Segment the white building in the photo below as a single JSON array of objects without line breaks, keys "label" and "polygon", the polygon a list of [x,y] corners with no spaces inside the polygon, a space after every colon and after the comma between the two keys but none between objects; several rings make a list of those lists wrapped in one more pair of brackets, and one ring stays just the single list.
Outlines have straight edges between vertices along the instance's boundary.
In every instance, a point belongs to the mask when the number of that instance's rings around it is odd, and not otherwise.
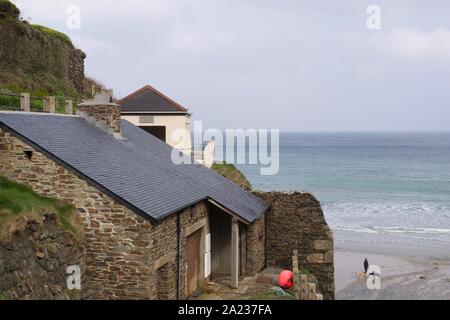
[{"label": "white building", "polygon": [[[188,110],[179,104],[149,85],[147,85],[122,99],[117,103],[121,105],[121,117],[162,140],[175,148],[188,154],[192,152],[192,145],[190,135],[190,114]],[[179,129],[185,129],[182,137],[174,136],[174,132]]]}]

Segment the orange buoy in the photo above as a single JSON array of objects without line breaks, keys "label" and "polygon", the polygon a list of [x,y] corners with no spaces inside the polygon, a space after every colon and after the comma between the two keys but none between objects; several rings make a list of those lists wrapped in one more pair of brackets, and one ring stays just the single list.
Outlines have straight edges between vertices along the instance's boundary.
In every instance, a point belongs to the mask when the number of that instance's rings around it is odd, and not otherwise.
[{"label": "orange buoy", "polygon": [[279,275],[278,280],[278,284],[281,288],[288,289],[292,287],[293,285],[293,274],[292,272],[288,270],[283,270]]}]

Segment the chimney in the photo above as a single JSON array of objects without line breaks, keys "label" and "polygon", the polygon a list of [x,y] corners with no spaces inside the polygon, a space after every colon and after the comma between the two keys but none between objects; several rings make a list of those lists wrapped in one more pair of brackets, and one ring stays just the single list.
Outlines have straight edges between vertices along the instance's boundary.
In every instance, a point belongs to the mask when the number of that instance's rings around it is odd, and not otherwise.
[{"label": "chimney", "polygon": [[103,92],[95,95],[94,99],[82,103],[77,106],[77,110],[76,114],[82,117],[111,134],[117,138],[121,138],[121,106],[112,102],[112,97],[107,93]]}]

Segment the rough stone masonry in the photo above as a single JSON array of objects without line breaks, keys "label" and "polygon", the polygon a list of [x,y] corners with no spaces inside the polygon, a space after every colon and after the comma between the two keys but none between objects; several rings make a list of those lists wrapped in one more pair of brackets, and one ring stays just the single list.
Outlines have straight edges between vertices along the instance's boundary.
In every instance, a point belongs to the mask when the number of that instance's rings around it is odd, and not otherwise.
[{"label": "rough stone masonry", "polygon": [[[78,259],[80,265],[84,265],[82,284],[81,298],[86,299],[175,299],[177,295],[176,283],[177,267],[177,216],[173,215],[157,223],[153,223],[139,216],[124,206],[78,177],[73,173],[23,142],[0,127],[0,174],[10,180],[30,186],[37,193],[65,201],[74,205],[78,211],[84,227],[84,259]],[[201,202],[179,212],[181,229],[185,230],[207,216],[207,204]],[[187,297],[185,252],[186,234],[180,233],[180,263],[179,298],[183,299]],[[46,298],[37,294],[38,288],[29,287],[29,295],[33,297]],[[32,157],[28,158],[24,151],[32,151]]]},{"label": "rough stone masonry", "polygon": [[321,294],[327,299],[334,299],[334,266],[333,235],[325,219],[319,202],[311,194],[295,192],[288,193],[284,192],[257,192],[270,206],[270,210],[266,217],[266,266],[271,267],[282,267],[290,270],[292,266],[292,256],[293,250],[298,250],[300,271],[306,271],[317,278]]}]

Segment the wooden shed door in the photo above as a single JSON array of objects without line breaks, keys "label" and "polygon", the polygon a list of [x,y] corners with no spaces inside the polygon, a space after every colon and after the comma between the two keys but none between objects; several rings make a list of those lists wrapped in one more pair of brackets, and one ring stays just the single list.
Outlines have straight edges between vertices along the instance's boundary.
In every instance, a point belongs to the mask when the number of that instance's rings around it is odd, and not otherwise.
[{"label": "wooden shed door", "polygon": [[229,275],[231,271],[231,219],[230,215],[220,214],[216,214],[211,217],[211,249],[212,255],[211,270],[213,274],[222,275]]},{"label": "wooden shed door", "polygon": [[189,296],[197,289],[198,283],[198,277],[200,270],[200,248],[202,231],[201,229],[190,235],[187,239],[186,249],[187,271],[187,295]]}]

